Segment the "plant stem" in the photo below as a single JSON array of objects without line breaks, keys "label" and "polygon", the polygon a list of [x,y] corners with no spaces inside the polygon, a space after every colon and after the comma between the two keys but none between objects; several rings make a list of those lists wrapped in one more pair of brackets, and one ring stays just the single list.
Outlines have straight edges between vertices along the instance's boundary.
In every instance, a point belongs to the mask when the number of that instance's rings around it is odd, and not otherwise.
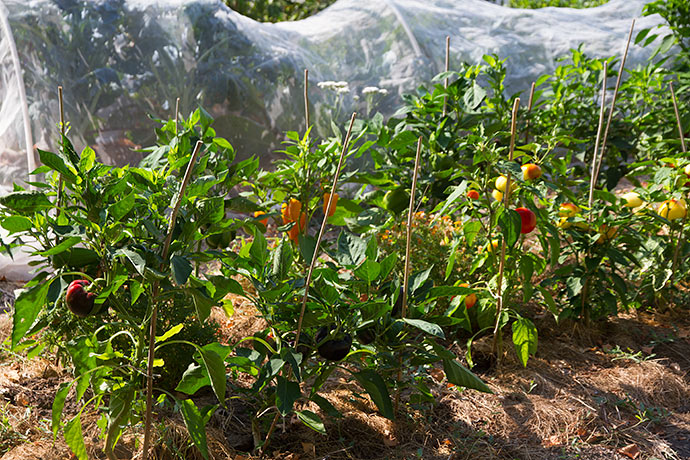
[{"label": "plant stem", "polygon": [[[148,458],[151,431],[152,403],[153,367],[155,355],[155,351],[154,347],[155,343],[156,328],[158,309],[157,298],[159,286],[159,282],[155,281],[152,287],[152,302],[153,304],[150,322],[147,370],[146,407],[144,438],[142,453],[142,460],[147,460]],[[169,223],[167,236],[164,243],[162,257],[164,266],[167,259],[177,215],[187,186],[191,177],[194,165],[203,144],[201,140],[197,142],[189,162],[172,211]]]},{"label": "plant stem", "polygon": [[[500,319],[503,308],[502,289],[503,276],[505,267],[506,251],[506,242],[505,237],[502,240],[501,252],[499,262],[499,270],[497,278],[497,292],[496,299],[497,305],[496,320],[494,328],[494,333],[492,350],[495,357],[500,362],[501,335],[500,326]],[[513,105],[511,123],[511,135],[509,151],[509,161],[513,160],[516,137],[517,116],[520,102],[520,98],[516,98]],[[511,175],[508,171],[503,203],[504,207],[504,212],[508,210],[511,190]],[[491,242],[488,243],[491,247]]]}]

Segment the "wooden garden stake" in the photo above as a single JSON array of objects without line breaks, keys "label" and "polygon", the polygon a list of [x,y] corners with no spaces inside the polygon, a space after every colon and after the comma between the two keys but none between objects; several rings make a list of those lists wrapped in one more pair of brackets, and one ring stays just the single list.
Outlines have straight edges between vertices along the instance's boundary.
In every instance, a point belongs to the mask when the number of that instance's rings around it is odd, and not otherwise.
[{"label": "wooden garden stake", "polygon": [[[529,95],[527,111],[527,115],[529,115],[533,106],[533,100],[535,91],[536,83],[537,82],[533,82],[531,85],[530,93]],[[525,134],[525,138],[524,142],[525,144],[529,143],[529,117],[526,118]]]},{"label": "wooden garden stake", "polygon": [[310,124],[309,98],[308,91],[308,69],[304,69],[304,94],[305,114],[306,126],[306,130],[309,130]]},{"label": "wooden garden stake", "polygon": [[353,125],[356,118],[356,111],[352,115],[345,139],[343,144],[343,148],[340,156],[333,182],[329,199],[322,223],[318,234],[315,248],[305,282],[305,291],[302,302],[295,340],[295,346],[299,345],[299,340],[301,332],[304,314],[305,314],[308,297],[309,288],[312,276],[318,257],[318,251],[324,232],[327,222],[328,217],[333,201],[339,177],[349,145]]},{"label": "wooden garden stake", "polygon": [[601,150],[601,155],[597,165],[596,176],[598,176],[605,153],[608,134],[613,115],[615,105],[624,69],[635,24],[635,19],[633,19],[631,25],[625,49],[617,79],[613,95],[603,139]]},{"label": "wooden garden stake", "polygon": [[403,287],[401,313],[401,318],[406,318],[408,299],[409,279],[411,262],[410,256],[411,250],[412,227],[415,199],[416,187],[419,169],[420,158],[422,146],[422,137],[420,136],[418,140],[415,162],[415,168],[413,174],[413,179],[411,189],[406,232],[406,242],[405,261],[403,283]]},{"label": "wooden garden stake", "polygon": [[[599,148],[603,124],[605,110],[608,67],[608,62],[604,61],[600,110],[597,132],[594,151],[592,159],[592,167],[589,187],[588,206],[588,222],[591,222],[592,217],[593,195],[596,185],[598,174],[598,165],[600,168],[600,158],[603,158],[603,148],[599,157]],[[587,302],[590,279],[587,278],[580,293],[581,299],[581,311],[586,325],[589,326],[589,311],[587,308]]]},{"label": "wooden garden stake", "polygon": [[[353,125],[356,118],[356,111],[352,115],[334,177],[332,185],[331,192],[324,216],[318,235],[311,262],[307,273],[307,277],[305,283],[305,288],[295,339],[295,347],[298,346],[302,328],[304,315],[306,311],[309,289],[313,273],[319,254],[318,249],[322,240],[330,210],[332,206],[336,188],[346,153],[347,153]],[[272,422],[260,451],[260,456],[264,453],[269,444],[269,442],[279,419],[281,413],[277,412]],[[308,117],[308,108],[306,96],[306,84],[305,86],[305,105],[307,108],[307,119]],[[307,72],[305,69],[305,84],[306,82]],[[290,367],[287,372],[291,372]]]},{"label": "wooden garden stake", "polygon": [[[63,146],[63,152],[64,150],[65,123],[64,111],[63,94],[63,87],[58,85],[58,97],[60,117],[60,121],[61,137],[60,142]],[[60,174],[57,195],[57,204],[58,208],[62,205],[63,187],[64,186],[62,173]]]},{"label": "wooden garden stake", "polygon": [[[152,288],[152,299],[153,305],[150,325],[147,370],[146,405],[145,425],[142,460],[148,460],[151,430],[153,369],[155,350],[154,351],[158,308],[158,304],[156,298],[158,293],[159,283],[155,281]],[[193,153],[190,159],[170,217],[167,235],[164,243],[162,255],[163,265],[167,259],[177,215],[184,195],[185,190],[191,178],[192,172],[203,143],[202,141],[198,141],[195,146]]]},{"label": "wooden garden stake", "polygon": [[[450,36],[446,36],[445,55],[445,72],[449,72],[449,66],[450,44]],[[442,116],[445,117],[447,113],[447,94],[444,97],[444,103],[443,107]],[[444,89],[448,89],[449,82],[448,76],[444,80]]]},{"label": "wooden garden stake", "polygon": [[[409,280],[411,261],[410,255],[411,251],[412,226],[415,202],[416,187],[422,146],[422,135],[418,140],[415,160],[415,164],[408,211],[406,233],[406,242],[405,259],[403,279],[403,284],[401,308],[401,319],[405,319],[407,312],[408,298]],[[402,356],[399,356],[398,373],[398,382],[402,381]],[[398,388],[395,398],[395,413],[397,413],[399,406],[400,392]]]},{"label": "wooden garden stake", "polygon": [[[497,293],[496,297],[497,305],[496,320],[494,330],[492,351],[500,363],[500,357],[499,355],[502,341],[500,337],[500,319],[503,307],[502,290],[503,273],[505,268],[506,250],[506,241],[503,237],[502,242],[499,266],[499,270],[497,280]],[[509,161],[513,160],[516,137],[517,116],[520,102],[520,98],[515,98],[514,105],[512,110],[511,127],[511,135],[509,151]],[[508,209],[511,190],[511,173],[508,171],[504,196],[504,210]]]},{"label": "wooden garden stake", "polygon": [[[672,97],[673,106],[679,132],[682,152],[687,153],[684,137],[684,133],[678,109],[677,101],[674,89],[673,82],[670,82],[669,85]],[[684,228],[687,221],[687,209],[686,211],[686,215],[684,216],[679,235],[674,252],[672,267],[672,273],[675,274],[679,254],[683,241]]]},{"label": "wooden garden stake", "polygon": [[673,82],[669,83],[670,90],[672,97],[673,106],[679,132],[679,135],[681,143],[682,152],[687,154],[687,151],[684,137],[684,133],[679,113]]},{"label": "wooden garden stake", "polygon": [[607,73],[608,71],[608,61],[604,61],[602,87],[600,111],[598,126],[592,162],[592,169],[590,181],[590,185],[588,202],[588,206],[590,210],[588,220],[591,221],[591,210],[593,203],[593,194],[596,184],[598,173],[598,154],[603,124],[606,100]]},{"label": "wooden garden stake", "polygon": [[178,131],[179,111],[180,97],[176,98],[175,111],[174,121],[175,125],[175,134],[177,137]]}]

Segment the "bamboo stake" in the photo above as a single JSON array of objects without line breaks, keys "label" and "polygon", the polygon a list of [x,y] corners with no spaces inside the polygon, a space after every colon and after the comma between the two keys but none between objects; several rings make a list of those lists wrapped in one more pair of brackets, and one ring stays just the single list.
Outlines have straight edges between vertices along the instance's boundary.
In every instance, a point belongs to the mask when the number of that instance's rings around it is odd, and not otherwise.
[{"label": "bamboo stake", "polygon": [[[144,438],[142,453],[142,460],[147,460],[148,458],[151,431],[152,407],[153,363],[154,365],[155,352],[154,348],[156,327],[158,311],[158,305],[156,301],[159,285],[158,281],[153,283],[152,292],[152,297],[153,307],[150,325],[147,370],[147,377],[146,408]],[[203,145],[203,141],[198,141],[195,146],[194,150],[189,162],[175,203],[170,218],[167,235],[164,243],[162,257],[164,265],[167,259],[177,215],[187,186],[191,177],[194,165],[201,149]]]},{"label": "bamboo stake", "polygon": [[308,69],[304,69],[304,94],[305,114],[306,126],[306,130],[309,130],[310,124],[309,98],[308,91]]},{"label": "bamboo stake", "polygon": [[[529,115],[533,106],[533,100],[536,86],[536,82],[532,82],[529,97],[527,111],[527,115]],[[530,118],[526,116],[525,137],[524,143],[526,144],[529,143],[529,125]]]},{"label": "bamboo stake", "polygon": [[[65,123],[64,111],[63,94],[63,87],[58,85],[58,97],[60,117],[60,125],[61,133],[60,144],[63,145],[63,152],[64,150]],[[58,209],[62,204],[64,182],[62,174],[60,174],[57,195],[57,203]]]},{"label": "bamboo stake", "polygon": [[[500,319],[503,307],[502,290],[503,273],[505,268],[506,250],[506,241],[504,237],[502,242],[499,266],[499,271],[497,279],[497,298],[496,296],[497,305],[496,320],[494,330],[492,351],[500,363],[499,349],[501,340],[499,336],[500,332]],[[509,161],[513,160],[516,137],[517,116],[520,102],[520,98],[515,98],[514,105],[512,110],[511,127],[511,135],[509,151]],[[508,171],[504,196],[504,210],[508,209],[511,190],[511,173]]]},{"label": "bamboo stake", "polygon": [[338,182],[339,177],[346,153],[348,149],[353,125],[356,118],[356,111],[352,115],[346,136],[343,145],[343,147],[334,177],[330,195],[326,210],[318,235],[315,248],[307,275],[305,286],[305,292],[303,298],[295,340],[295,346],[298,345],[302,327],[303,319],[306,309],[310,284],[312,276],[318,257],[318,251],[324,232],[327,222],[328,217],[333,201]]},{"label": "bamboo stake", "polygon": [[[600,158],[603,158],[603,149],[601,156],[598,155],[604,117],[606,100],[606,92],[608,72],[608,61],[604,61],[600,112],[594,151],[592,159],[592,169],[589,186],[588,207],[588,215],[587,219],[590,223],[592,219],[593,193],[595,189],[598,176],[598,164],[600,167]],[[584,285],[581,291],[581,314],[587,327],[590,321],[589,311],[587,308],[587,303],[590,281],[589,276],[585,281]]]},{"label": "bamboo stake", "polygon": [[608,134],[612,120],[615,105],[624,69],[635,24],[635,19],[633,19],[631,25],[623,57],[618,75],[610,109],[604,134],[601,150],[601,156],[596,169],[596,175],[598,176],[600,171],[602,162],[605,155]]},{"label": "bamboo stake", "polygon": [[602,131],[606,100],[607,73],[608,71],[608,61],[604,61],[601,99],[600,112],[597,132],[593,157],[592,160],[592,169],[590,181],[590,185],[588,203],[589,211],[590,209],[588,220],[591,220],[591,210],[593,203],[593,193],[595,188],[598,175],[598,171],[597,167],[598,163],[598,153]]},{"label": "bamboo stake", "polygon": [[[408,298],[409,280],[411,261],[410,255],[411,250],[412,225],[414,210],[416,189],[422,145],[422,135],[418,140],[415,160],[415,164],[408,211],[406,234],[406,240],[405,261],[403,279],[403,286],[401,308],[401,319],[405,319],[407,312]],[[402,355],[400,355],[398,366],[398,382],[402,381]],[[395,397],[395,408],[394,412],[397,413],[399,408],[400,392],[398,388]]]},{"label": "bamboo stake", "polygon": [[[673,105],[681,142],[682,153],[687,153],[686,144],[685,144],[683,128],[678,109],[677,101],[674,89],[673,82],[670,82],[669,85],[672,97]],[[676,269],[681,246],[683,242],[683,235],[686,222],[688,218],[686,209],[686,215],[684,216],[680,231],[674,252],[672,267],[672,273],[675,274]]]},{"label": "bamboo stake", "polygon": [[[445,72],[449,72],[449,65],[450,43],[450,36],[446,36],[445,55]],[[447,94],[444,97],[444,102],[442,116],[445,117],[447,113]],[[444,89],[447,90],[449,83],[448,77],[446,77],[444,81]]]},{"label": "bamboo stake", "polygon": [[175,111],[174,121],[175,125],[175,134],[177,137],[178,133],[179,111],[180,98],[178,97],[176,98]]},{"label": "bamboo stake", "polygon": [[406,234],[406,242],[405,261],[403,281],[403,287],[401,313],[401,318],[405,318],[407,313],[408,297],[409,279],[411,262],[410,257],[411,247],[412,225],[415,201],[416,188],[419,168],[422,145],[422,137],[420,136],[418,140],[415,162],[415,168],[413,174],[413,178],[410,196],[410,200],[408,212]]},{"label": "bamboo stake", "polygon": [[673,82],[670,82],[669,85],[672,97],[675,115],[679,132],[679,135],[681,143],[682,152],[687,154],[687,150],[684,137],[684,133],[681,120],[679,113]]},{"label": "bamboo stake", "polygon": [[[334,178],[328,203],[317,238],[316,244],[305,282],[305,288],[295,339],[295,347],[298,346],[301,333],[304,315],[306,311],[309,289],[313,273],[318,257],[318,251],[324,232],[327,222],[328,217],[333,201],[336,188],[346,153],[347,153],[353,125],[356,118],[356,111],[352,115],[339,160]],[[281,413],[277,412],[270,426],[263,444],[260,450],[260,456],[264,453],[269,444],[272,435],[279,419]],[[292,370],[288,368],[288,373]]]}]

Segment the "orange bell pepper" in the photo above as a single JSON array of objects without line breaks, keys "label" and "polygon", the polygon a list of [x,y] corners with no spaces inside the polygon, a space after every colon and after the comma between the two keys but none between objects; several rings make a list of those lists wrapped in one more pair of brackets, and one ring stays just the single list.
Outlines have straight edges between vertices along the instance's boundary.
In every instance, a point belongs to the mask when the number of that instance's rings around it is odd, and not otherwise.
[{"label": "orange bell pepper", "polygon": [[[328,213],[328,217],[332,217],[334,215],[336,208],[339,196],[336,192],[333,195],[333,203],[332,201],[330,212]],[[327,192],[328,193],[324,193],[323,198],[323,211],[325,215],[326,213],[331,194]]]}]

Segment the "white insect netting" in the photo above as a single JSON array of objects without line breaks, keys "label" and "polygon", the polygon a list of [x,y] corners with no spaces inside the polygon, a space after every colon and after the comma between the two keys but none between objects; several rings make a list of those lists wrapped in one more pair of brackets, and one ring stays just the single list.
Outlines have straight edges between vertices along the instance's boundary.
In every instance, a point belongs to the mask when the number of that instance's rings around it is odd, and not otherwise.
[{"label": "white insect netting", "polygon": [[[148,115],[165,118],[173,116],[175,100],[180,97],[180,113],[187,114],[200,105],[214,117],[217,134],[228,138],[242,156],[255,154],[268,159],[272,151],[279,147],[285,130],[304,130],[303,69],[309,69],[312,122],[320,134],[329,134],[331,120],[342,120],[354,110],[365,116],[377,111],[389,116],[400,103],[400,95],[428,82],[444,68],[445,36],[451,36],[451,69],[462,62],[477,63],[485,53],[507,58],[507,89],[512,92],[528,89],[532,81],[556,68],[555,60],[582,44],[586,54],[598,58],[622,53],[632,18],[638,18],[637,31],[663,22],[659,16],[639,18],[646,0],[615,0],[593,9],[546,8],[537,10],[512,9],[480,0],[341,0],[315,16],[299,21],[273,24],[257,22],[231,11],[219,0],[0,0],[0,194],[10,191],[13,182],[22,182],[35,165],[33,148],[53,149],[57,138],[59,113],[56,87],[64,86],[65,117],[71,126],[70,138],[79,148],[90,144],[104,162],[115,164],[137,163],[142,157],[135,147],[152,144],[154,123]],[[629,61],[631,67],[646,61],[653,49],[631,46]],[[9,272],[12,264],[0,257],[0,276]]]}]

